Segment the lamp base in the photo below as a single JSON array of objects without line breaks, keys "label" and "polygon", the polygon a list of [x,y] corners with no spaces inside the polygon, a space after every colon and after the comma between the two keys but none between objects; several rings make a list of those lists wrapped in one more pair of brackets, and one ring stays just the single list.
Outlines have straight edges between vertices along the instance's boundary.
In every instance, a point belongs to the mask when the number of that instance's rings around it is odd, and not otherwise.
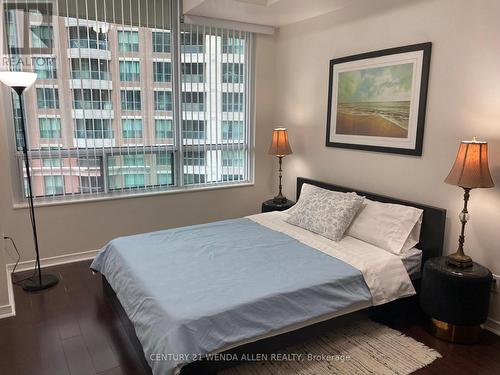
[{"label": "lamp base", "polygon": [[472,267],[473,263],[471,257],[468,256],[462,253],[457,252],[447,256],[447,263],[456,267],[461,268],[465,268]]},{"label": "lamp base", "polygon": [[43,274],[41,277],[41,284],[38,275],[33,276],[33,278],[26,280],[22,283],[22,289],[28,292],[33,292],[42,290],[47,289],[51,287],[56,285],[59,281],[56,275],[49,274]]}]

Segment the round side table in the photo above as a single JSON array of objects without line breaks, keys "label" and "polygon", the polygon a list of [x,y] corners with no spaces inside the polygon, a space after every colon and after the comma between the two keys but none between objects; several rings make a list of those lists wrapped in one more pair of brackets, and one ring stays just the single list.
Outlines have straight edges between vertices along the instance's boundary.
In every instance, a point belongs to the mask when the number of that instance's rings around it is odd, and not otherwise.
[{"label": "round side table", "polygon": [[446,257],[437,257],[429,260],[425,263],[422,278],[420,297],[420,305],[422,309],[431,319],[431,331],[437,337],[455,343],[474,343],[478,341],[481,329],[480,325],[487,319],[492,279],[492,274],[488,269],[476,263],[472,267],[466,268],[460,268],[447,264]]},{"label": "round side table", "polygon": [[291,207],[296,203],[287,199],[287,202],[282,204],[276,203],[271,199],[262,203],[261,211],[262,213],[274,211],[283,211]]}]

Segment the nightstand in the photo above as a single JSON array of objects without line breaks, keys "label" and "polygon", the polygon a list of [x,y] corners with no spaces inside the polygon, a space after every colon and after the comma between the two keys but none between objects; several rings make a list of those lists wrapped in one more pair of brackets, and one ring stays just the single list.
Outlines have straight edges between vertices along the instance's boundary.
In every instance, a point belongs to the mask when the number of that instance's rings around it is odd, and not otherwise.
[{"label": "nightstand", "polygon": [[292,207],[295,203],[295,202],[289,200],[288,199],[286,203],[281,204],[277,204],[273,202],[273,198],[262,203],[261,213],[262,211],[262,213],[274,211],[283,211]]},{"label": "nightstand", "polygon": [[478,341],[481,329],[480,325],[487,319],[492,279],[492,274],[488,269],[476,263],[472,267],[466,268],[459,268],[447,264],[446,257],[437,257],[429,260],[425,263],[422,277],[420,297],[420,305],[422,309],[431,319],[431,331],[436,337],[456,343],[474,343]]}]

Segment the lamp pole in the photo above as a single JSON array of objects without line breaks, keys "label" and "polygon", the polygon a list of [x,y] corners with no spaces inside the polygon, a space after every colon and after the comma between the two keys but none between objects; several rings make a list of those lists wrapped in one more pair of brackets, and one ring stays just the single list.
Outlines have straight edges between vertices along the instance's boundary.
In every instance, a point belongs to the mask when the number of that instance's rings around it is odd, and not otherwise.
[{"label": "lamp pole", "polygon": [[29,158],[27,146],[26,128],[25,125],[23,101],[22,94],[26,87],[18,86],[13,86],[12,88],[18,96],[20,105],[20,114],[22,138],[22,144],[24,160],[24,163],[28,185],[28,203],[34,243],[36,256],[36,272],[37,274],[35,279],[28,279],[23,282],[23,289],[26,291],[37,291],[45,289],[55,285],[59,282],[56,276],[49,274],[42,275],[41,270],[40,260],[38,239],[33,197],[32,183],[31,178]]},{"label": "lamp pole", "polygon": [[23,101],[22,94],[25,88],[23,87],[12,87],[18,96],[20,105],[20,112],[22,139],[22,145],[24,158],[24,162],[26,173],[28,185],[28,202],[30,213],[30,218],[32,227],[36,256],[36,266],[38,273],[38,281],[41,286],[42,283],[41,270],[39,254],[39,250],[38,239],[35,215],[34,207],[33,202],[33,195],[31,177],[30,167],[27,147],[26,134],[24,115]]}]

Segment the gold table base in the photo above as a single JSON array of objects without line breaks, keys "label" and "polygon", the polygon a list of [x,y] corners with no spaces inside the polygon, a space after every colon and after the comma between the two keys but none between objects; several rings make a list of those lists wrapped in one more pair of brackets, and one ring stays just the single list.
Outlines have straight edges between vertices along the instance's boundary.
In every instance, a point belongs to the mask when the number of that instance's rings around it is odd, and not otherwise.
[{"label": "gold table base", "polygon": [[456,325],[441,321],[437,319],[432,318],[430,328],[431,332],[434,336],[446,341],[454,343],[465,344],[471,344],[479,342],[480,337],[481,329],[480,325],[468,326]]}]

